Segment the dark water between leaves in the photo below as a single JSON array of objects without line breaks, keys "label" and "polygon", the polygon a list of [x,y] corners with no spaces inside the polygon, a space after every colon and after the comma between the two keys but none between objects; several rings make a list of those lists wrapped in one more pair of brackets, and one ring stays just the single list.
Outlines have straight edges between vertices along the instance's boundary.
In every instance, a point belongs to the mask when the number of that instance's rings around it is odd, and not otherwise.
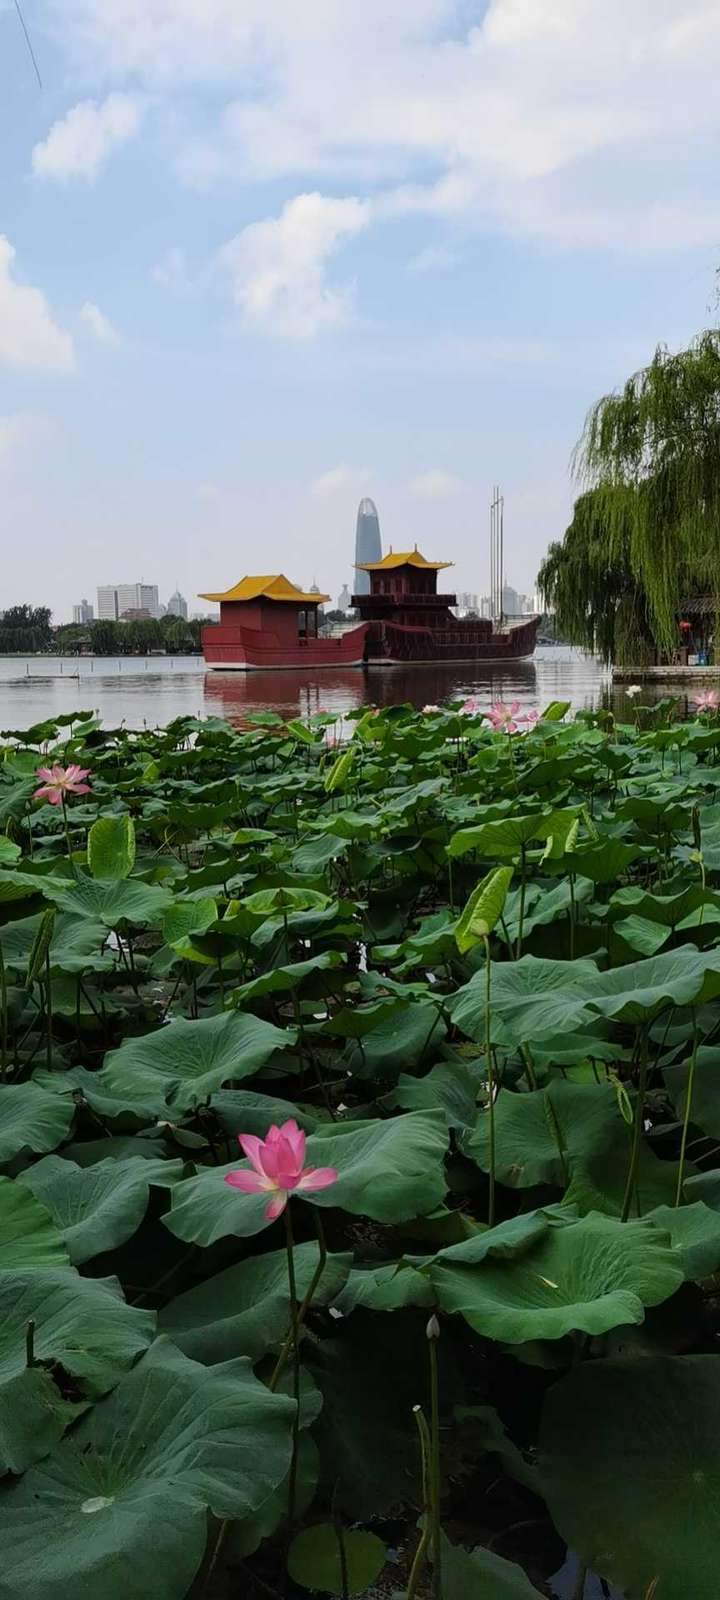
[{"label": "dark water between leaves", "polygon": [[[621,688],[613,690],[609,671],[599,662],[565,646],[540,648],[531,661],[477,668],[466,665],[256,672],[247,674],[206,672],[201,658],[84,658],[58,657],[0,658],[0,729],[23,728],[49,716],[79,709],[95,711],[109,727],[123,722],[130,727],[164,725],[180,714],[220,716],[238,724],[250,710],[271,709],[285,716],[305,716],[322,707],[341,715],[368,702],[383,706],[407,701],[417,707],[455,697],[473,695],[484,709],[494,700],[519,700],[523,710],[540,709],[552,699],[568,700],[573,710],[590,709],[609,702],[617,712],[629,716],[630,703]],[[643,699],[652,698],[652,690],[643,690]]]}]

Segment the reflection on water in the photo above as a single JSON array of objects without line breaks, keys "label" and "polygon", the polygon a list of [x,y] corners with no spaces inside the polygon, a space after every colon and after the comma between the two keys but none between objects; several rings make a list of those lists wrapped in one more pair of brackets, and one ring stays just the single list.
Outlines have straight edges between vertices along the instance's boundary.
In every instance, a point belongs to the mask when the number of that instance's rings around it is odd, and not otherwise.
[{"label": "reflection on water", "polygon": [[[541,647],[531,661],[477,667],[450,664],[361,669],[342,668],[234,673],[205,672],[203,660],[194,657],[106,658],[0,658],[0,729],[23,728],[43,719],[81,709],[95,711],[107,726],[164,725],[180,714],[218,715],[239,726],[249,711],[272,709],[285,717],[305,716],[324,707],[340,716],[367,703],[382,706],[407,702],[416,707],[471,695],[486,709],[494,699],[519,700],[523,710],[541,709],[552,699],[568,700],[573,711],[609,704],[630,721],[631,706],[622,687],[612,691],[609,671],[593,659],[564,647]],[[645,686],[642,697],[646,702],[674,688]],[[688,709],[684,694],[680,709]]]},{"label": "reflection on water", "polygon": [[570,699],[573,709],[591,708],[600,703],[610,677],[598,663],[564,647],[541,650],[532,661],[474,667],[467,664],[407,665],[363,670],[350,668],[324,669],[312,673],[297,671],[238,673],[207,673],[204,691],[205,706],[232,722],[239,722],[247,712],[271,708],[286,716],[307,715],[322,708],[341,715],[368,703],[382,707],[406,702],[416,706],[472,696],[485,708],[495,700],[520,700],[524,710],[539,709],[553,699]]}]

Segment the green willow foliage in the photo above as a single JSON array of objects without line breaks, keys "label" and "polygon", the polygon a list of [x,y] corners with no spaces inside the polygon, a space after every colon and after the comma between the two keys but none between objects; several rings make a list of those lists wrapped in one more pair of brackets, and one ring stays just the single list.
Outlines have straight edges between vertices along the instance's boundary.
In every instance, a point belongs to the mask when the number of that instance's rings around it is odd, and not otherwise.
[{"label": "green willow foliage", "polygon": [[589,412],[574,460],[577,478],[585,487],[563,541],[551,546],[540,573],[540,584],[572,642],[596,650],[606,658],[639,664],[656,648],[670,650],[677,639],[677,617],[683,594],[690,590],[717,593],[720,550],[720,331],[708,330],[699,335],[687,349],[673,356],[660,346],[651,364],[632,376],[620,391],[601,398]]}]

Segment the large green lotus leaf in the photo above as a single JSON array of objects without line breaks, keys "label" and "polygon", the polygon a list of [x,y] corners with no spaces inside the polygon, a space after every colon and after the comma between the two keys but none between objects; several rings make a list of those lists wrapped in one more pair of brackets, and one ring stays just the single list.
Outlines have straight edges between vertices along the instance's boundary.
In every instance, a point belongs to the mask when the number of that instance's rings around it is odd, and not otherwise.
[{"label": "large green lotus leaf", "polygon": [[720,995],[720,950],[699,952],[692,946],[685,947],[599,974],[588,997],[590,1008],[609,1019],[636,1024],[650,1020],[669,1006],[702,1004]]},{"label": "large green lotus leaf", "polygon": [[0,1385],[6,1382],[25,1367],[25,1338],[28,1321],[35,1323],[34,1346],[37,1361],[58,1363],[75,1378],[88,1395],[97,1396],[109,1389],[147,1346],[152,1338],[155,1320],[153,1313],[126,1305],[117,1279],[90,1279],[79,1276],[74,1269],[60,1268],[10,1270],[0,1273]]},{"label": "large green lotus leaf", "polygon": [[285,1396],[272,1394],[256,1380],[247,1360],[236,1360],[211,1369],[191,1361],[162,1338],[112,1395],[60,1445],[50,1460],[35,1468],[5,1496],[0,1514],[5,1577],[0,1586],[4,1600],[77,1600],[79,1594],[110,1600],[183,1600],[206,1550],[208,1509],[219,1519],[251,1517],[285,1475],[290,1457],[293,1404]]},{"label": "large green lotus leaf", "polygon": [[[444,1116],[438,1112],[417,1112],[384,1121],[370,1121],[341,1127],[337,1124],[325,1125],[307,1140],[305,1166],[336,1168],[339,1179],[325,1190],[297,1195],[297,1199],[323,1207],[336,1207],[383,1222],[398,1223],[428,1214],[440,1204],[445,1192],[444,1158],[449,1138]],[[266,1226],[264,1212],[268,1197],[243,1194],[224,1183],[224,1176],[242,1165],[238,1162],[208,1169],[174,1187],[171,1211],[163,1220],[170,1231],[189,1242],[208,1245],[228,1235],[247,1236]]]},{"label": "large green lotus leaf", "polygon": [[394,1003],[391,1013],[384,1016],[377,1026],[360,1041],[352,1041],[346,1047],[343,1059],[351,1068],[355,1077],[392,1081],[402,1070],[412,1070],[420,1066],[424,1061],[431,1062],[446,1037],[447,1027],[437,1006],[430,1001],[421,1000],[405,1001],[398,999]]},{"label": "large green lotus leaf", "polygon": [[533,1340],[558,1339],[575,1329],[595,1336],[622,1325],[643,1322],[645,1306],[658,1304],[672,1295],[684,1280],[682,1265],[667,1236],[642,1222],[623,1223],[594,1213],[569,1226],[550,1230],[533,1249],[510,1261],[487,1261],[477,1268],[439,1256],[428,1270],[440,1304],[448,1312],[461,1314],[478,1334],[512,1344]]},{"label": "large green lotus leaf", "polygon": [[166,911],[172,902],[172,893],[167,889],[137,880],[111,881],[96,879],[83,875],[74,880],[63,880],[46,877],[39,881],[38,890],[64,910],[76,916],[90,917],[109,928],[115,928],[125,921],[141,926],[157,926],[161,924]]},{"label": "large green lotus leaf", "polygon": [[634,886],[622,887],[611,896],[608,907],[608,916],[611,921],[633,917],[652,922],[671,930],[678,926],[695,911],[702,907],[720,907],[720,895],[704,889],[701,884],[691,883],[679,893],[668,895],[653,894]]},{"label": "large green lotus leaf", "polygon": [[[39,1366],[21,1370],[5,1381],[0,1381],[0,1472],[18,1475],[49,1452],[61,1437],[66,1428],[87,1408],[88,1401],[74,1402],[64,1400],[48,1369]],[[3,1581],[0,1576],[0,1593]]]},{"label": "large green lotus leaf", "polygon": [[136,847],[134,822],[128,812],[99,817],[88,831],[87,847],[87,859],[91,874],[94,879],[118,881],[128,878],[135,863]]},{"label": "large green lotus leaf", "polygon": [[233,1001],[239,1006],[246,1006],[267,996],[293,992],[305,986],[313,979],[319,986],[319,992],[322,992],[323,982],[321,976],[330,969],[337,969],[344,965],[341,953],[330,949],[306,960],[277,967],[235,988],[232,994]]},{"label": "large green lotus leaf", "polygon": [[720,1518],[720,1364],[715,1354],[584,1363],[550,1389],[546,1400],[541,1433],[540,1481],[558,1531],[586,1564],[633,1598],[653,1595],[656,1600],[705,1600],[717,1594],[717,1529]]},{"label": "large green lotus leaf", "polygon": [[[493,962],[491,974],[491,1020],[494,1037],[501,1043],[504,1035],[518,1043],[530,1042],[544,1035],[579,1029],[592,1018],[587,1005],[587,996],[600,977],[594,961],[582,958],[569,962],[524,956],[516,962]],[[486,979],[483,967],[448,1002],[448,1009],[457,1028],[481,1044],[485,1041]]]},{"label": "large green lotus leaf", "polygon": [[[98,921],[62,914],[55,919],[49,950],[51,973],[79,974],[88,971],[101,971],[114,966],[113,952],[103,949],[107,935],[107,928]],[[27,971],[30,954],[42,920],[42,913],[20,921],[6,923],[0,930],[0,946],[6,966],[20,973]]]},{"label": "large green lotus leaf", "polygon": [[440,1109],[444,1112],[449,1127],[464,1129],[475,1120],[477,1113],[477,1097],[485,1078],[482,1062],[473,1063],[456,1058],[451,1061],[441,1061],[424,1076],[420,1078],[401,1073],[396,1089],[387,1095],[385,1103],[392,1107],[399,1107],[405,1110]]},{"label": "large green lotus leaf", "polygon": [[670,1235],[672,1244],[681,1254],[687,1279],[701,1280],[714,1274],[720,1266],[720,1215],[698,1199],[695,1203],[678,1206],[661,1205],[646,1216],[645,1220]]},{"label": "large green lotus leaf", "polygon": [[241,1133],[250,1133],[263,1138],[272,1124],[279,1125],[293,1118],[304,1131],[311,1132],[317,1127],[317,1115],[301,1105],[272,1096],[248,1090],[223,1090],[213,1096],[212,1107],[219,1120],[226,1135],[237,1135]]},{"label": "large green lotus leaf", "polygon": [[274,1052],[294,1045],[297,1035],[293,1029],[281,1029],[250,1014],[229,1011],[196,1021],[177,1018],[155,1032],[126,1039],[119,1049],[109,1053],[102,1071],[96,1075],[96,1093],[107,1094],[121,1107],[150,1116],[166,1114],[168,1106],[178,1113],[205,1099],[225,1083],[251,1076],[263,1068]]},{"label": "large green lotus leaf", "polygon": [[[501,1091],[495,1106],[495,1146],[496,1174],[499,1181],[512,1187],[530,1187],[543,1183],[566,1188],[577,1162],[586,1164],[592,1158],[602,1157],[619,1137],[629,1160],[630,1135],[619,1111],[616,1095],[609,1084],[578,1084],[556,1078],[546,1088],[525,1094]],[[487,1112],[481,1111],[461,1142],[461,1149],[484,1170],[490,1170],[489,1118]]]},{"label": "large green lotus leaf", "polygon": [[572,833],[580,814],[578,807],[542,814],[518,815],[459,830],[452,836],[447,853],[452,857],[461,856],[471,851],[486,859],[514,860],[519,856],[522,849],[531,843],[547,840],[553,854],[561,854],[567,839]]},{"label": "large green lotus leaf", "polygon": [[50,1155],[24,1172],[18,1181],[43,1203],[63,1237],[72,1262],[78,1265],[105,1251],[113,1249],[132,1237],[146,1213],[151,1183],[169,1187],[182,1176],[184,1162],[136,1158],[124,1161],[109,1159],[83,1169],[65,1157]]},{"label": "large green lotus leaf", "polygon": [[[635,1024],[649,1021],[669,1006],[701,1004],[720,995],[720,950],[701,952],[689,946],[601,973],[592,961],[582,958],[567,963],[526,956],[513,963],[492,963],[491,1023],[497,1042],[525,1043],[552,1032],[578,1029],[591,1022],[594,1016]],[[448,1007],[458,1028],[480,1042],[485,1036],[485,975],[481,970],[458,992]]]},{"label": "large green lotus leaf", "polygon": [[67,1137],[73,1122],[76,1108],[72,1100],[48,1092],[33,1082],[0,1085],[0,1163],[5,1163],[24,1150],[44,1153],[52,1150]]},{"label": "large green lotus leaf", "polygon": [[[159,1326],[188,1356],[209,1364],[242,1355],[255,1361],[286,1336],[290,1321],[287,1256],[284,1250],[252,1257],[208,1279],[170,1302],[159,1315]],[[329,1254],[313,1295],[313,1306],[336,1302],[346,1281],[352,1262],[351,1254]],[[312,1281],[319,1262],[319,1249],[313,1241],[296,1247],[294,1254],[298,1300],[302,1300]]]},{"label": "large green lotus leaf", "polygon": [[434,1294],[430,1281],[408,1263],[391,1262],[378,1265],[370,1265],[352,1270],[344,1287],[334,1303],[345,1317],[359,1307],[374,1311],[391,1311],[411,1306],[431,1307],[434,1303]]},{"label": "large green lotus leaf", "polygon": [[68,1264],[68,1254],[60,1234],[45,1206],[17,1182],[5,1177],[0,1177],[0,1270],[18,1267],[61,1267]]},{"label": "large green lotus leaf", "polygon": [[[697,1052],[691,1107],[691,1121],[705,1133],[720,1142],[720,1048],[716,1046],[700,1046]],[[664,1080],[677,1117],[681,1121],[685,1116],[689,1062],[686,1060],[664,1068]],[[690,1056],[692,1040],[688,1037],[686,1055]]]},{"label": "large green lotus leaf", "polygon": [[461,1547],[452,1545],[443,1534],[441,1548],[442,1589],[444,1600],[542,1600],[541,1594],[518,1565],[497,1555],[493,1551],[480,1547],[468,1552]]}]

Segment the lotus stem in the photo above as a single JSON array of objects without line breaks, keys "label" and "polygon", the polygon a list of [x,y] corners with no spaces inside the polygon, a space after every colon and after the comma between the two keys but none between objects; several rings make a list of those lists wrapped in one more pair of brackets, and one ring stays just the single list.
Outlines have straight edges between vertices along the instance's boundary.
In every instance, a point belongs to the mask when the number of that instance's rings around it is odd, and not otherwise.
[{"label": "lotus stem", "polygon": [[[319,1244],[319,1260],[311,1281],[297,1313],[297,1329],[299,1334],[312,1303],[316,1289],[324,1271],[327,1259],[327,1249],[324,1231],[317,1209],[313,1208]],[[292,1324],[282,1347],[269,1384],[270,1391],[275,1392],[286,1363],[293,1343],[294,1329]]]},{"label": "lotus stem", "polygon": [[45,954],[45,980],[44,987],[46,1031],[46,1062],[48,1071],[52,1070],[53,1050],[53,1024],[52,997],[49,942]]},{"label": "lotus stem", "polygon": [[643,1028],[640,1043],[640,1069],[636,1103],[631,1155],[621,1216],[621,1221],[625,1222],[629,1218],[633,1195],[636,1185],[644,1123],[644,1110],[647,1085],[648,1067],[647,1028]]},{"label": "lotus stem", "polygon": [[26,1323],[26,1368],[32,1368],[37,1364],[35,1359],[34,1348],[35,1320],[31,1319]]},{"label": "lotus stem", "polygon": [[486,979],[485,992],[485,1058],[488,1092],[489,1140],[489,1174],[488,1227],[494,1226],[495,1210],[496,1168],[495,1129],[495,1078],[491,1039],[491,997],[492,969],[489,938],[486,934],[484,938]]},{"label": "lotus stem", "polygon": [[0,950],[0,1056],[1,1076],[5,1080],[7,1070],[8,1030],[7,980],[4,960],[1,947]]},{"label": "lotus stem", "polygon": [[431,1470],[431,1442],[429,1429],[421,1406],[417,1405],[412,1409],[418,1431],[420,1445],[423,1503],[423,1515],[420,1538],[415,1554],[409,1576],[406,1600],[414,1600],[431,1539],[432,1519],[430,1478]]},{"label": "lotus stem", "polygon": [[685,1101],[677,1184],[675,1202],[675,1208],[679,1207],[682,1201],[682,1195],[687,1144],[695,1077],[699,1039],[695,1012],[694,1010],[693,1046],[689,1064]]},{"label": "lotus stem", "polygon": [[288,1280],[290,1299],[292,1341],[293,1345],[293,1390],[295,1402],[295,1411],[292,1434],[292,1451],[288,1487],[288,1521],[292,1528],[295,1517],[300,1421],[300,1362],[298,1309],[294,1257],[294,1240],[291,1216],[291,1209],[289,1201],[284,1212],[285,1221]]},{"label": "lotus stem", "polygon": [[432,1585],[433,1600],[442,1600],[441,1539],[441,1520],[440,1507],[441,1493],[438,1352],[440,1326],[437,1317],[433,1314],[429,1319],[426,1330],[429,1351],[431,1416],[430,1425],[430,1471],[429,1475],[432,1539],[433,1576]]},{"label": "lotus stem", "polygon": [[77,878],[77,870],[73,858],[73,851],[68,818],[67,807],[64,792],[61,796],[61,802],[64,830],[69,860],[73,876]]}]

